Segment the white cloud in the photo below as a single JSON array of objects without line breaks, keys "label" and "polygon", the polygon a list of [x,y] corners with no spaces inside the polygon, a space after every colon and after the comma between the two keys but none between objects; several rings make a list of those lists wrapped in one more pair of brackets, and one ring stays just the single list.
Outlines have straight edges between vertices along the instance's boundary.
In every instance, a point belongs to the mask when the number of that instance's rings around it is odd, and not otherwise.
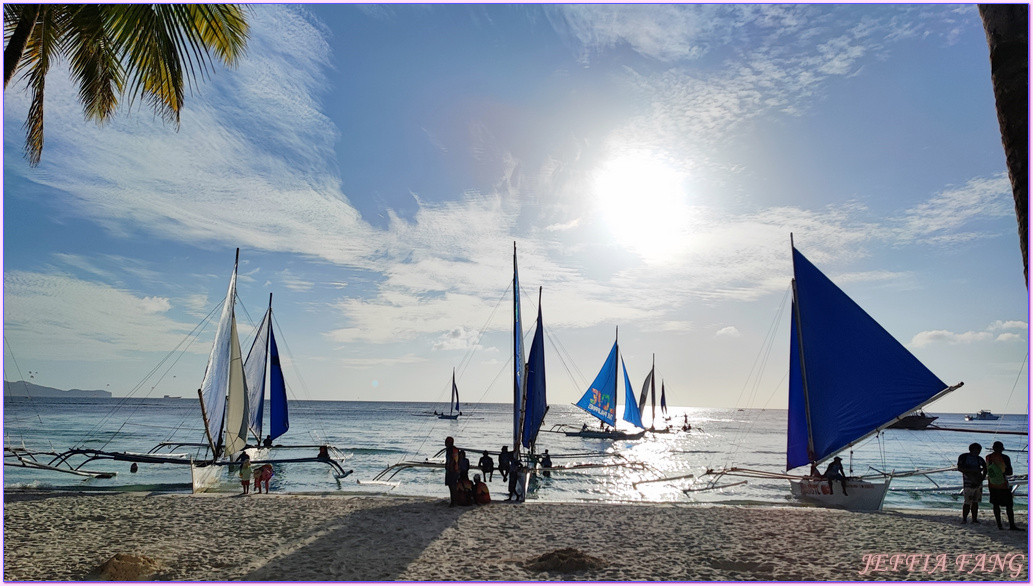
[{"label": "white cloud", "polygon": [[1013,215],[1011,186],[1004,172],[994,177],[972,179],[962,186],[949,188],[937,194],[928,200],[904,212],[903,225],[898,232],[898,239],[905,241],[924,241],[938,243],[947,243],[965,241],[979,237],[979,233],[962,231],[961,228],[980,218],[999,218]]},{"label": "white cloud", "polygon": [[[9,271],[4,273],[4,315],[5,333],[21,354],[43,356],[58,360],[96,360],[128,355],[134,352],[155,351],[165,353],[179,344],[193,327],[178,323],[164,316],[171,308],[170,300],[160,297],[139,297],[129,292],[98,283],[76,279],[65,275],[48,275],[19,271]],[[194,350],[207,352],[198,346]]]},{"label": "white cloud", "polygon": [[1004,333],[999,335],[995,339],[995,341],[1000,342],[1011,342],[1022,341],[1025,339],[1018,334],[1012,333]]},{"label": "white cloud", "polygon": [[992,323],[988,326],[988,330],[992,331],[1007,330],[1028,330],[1028,325],[1026,322],[1014,320],[1004,321],[999,320]]},{"label": "white cloud", "polygon": [[738,329],[733,326],[727,326],[720,329],[715,333],[715,337],[726,337],[737,338],[742,336]]},{"label": "white cloud", "polygon": [[990,324],[985,330],[980,332],[972,331],[961,333],[957,333],[946,330],[938,330],[921,332],[915,335],[911,342],[916,348],[936,343],[961,344],[968,344],[993,340],[999,342],[1006,342],[1021,341],[1025,339],[1021,334],[1010,332],[1004,332],[995,336],[994,332],[998,332],[1002,330],[1014,330],[1027,331],[1029,326],[1026,322],[1014,320],[1008,321],[1002,321],[998,320]]}]

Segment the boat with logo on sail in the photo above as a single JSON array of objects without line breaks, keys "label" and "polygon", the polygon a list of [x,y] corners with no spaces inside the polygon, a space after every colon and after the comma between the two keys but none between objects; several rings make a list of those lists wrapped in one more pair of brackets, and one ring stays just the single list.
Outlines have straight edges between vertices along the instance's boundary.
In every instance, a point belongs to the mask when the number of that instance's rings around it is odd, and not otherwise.
[{"label": "boat with logo on sail", "polygon": [[[636,399],[623,359],[620,354],[618,340],[615,332],[615,342],[596,378],[576,405],[598,419],[604,427],[600,429],[591,428],[586,424],[578,431],[565,431],[565,435],[589,438],[624,440],[632,440],[641,439],[645,433]],[[639,428],[639,431],[625,431],[616,428],[616,416],[619,367],[623,367],[623,376],[625,384],[625,405],[623,420]]]}]

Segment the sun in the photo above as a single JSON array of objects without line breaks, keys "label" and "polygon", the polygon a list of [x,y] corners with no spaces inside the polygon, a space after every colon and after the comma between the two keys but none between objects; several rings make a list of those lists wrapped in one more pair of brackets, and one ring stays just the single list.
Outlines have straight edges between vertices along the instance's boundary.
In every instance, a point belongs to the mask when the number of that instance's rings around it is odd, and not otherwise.
[{"label": "sun", "polygon": [[603,163],[595,174],[593,185],[596,206],[604,221],[608,224],[616,242],[648,261],[660,261],[676,252],[684,244],[686,224],[689,216],[684,185],[686,176],[665,163],[663,157],[647,152],[625,152]]}]

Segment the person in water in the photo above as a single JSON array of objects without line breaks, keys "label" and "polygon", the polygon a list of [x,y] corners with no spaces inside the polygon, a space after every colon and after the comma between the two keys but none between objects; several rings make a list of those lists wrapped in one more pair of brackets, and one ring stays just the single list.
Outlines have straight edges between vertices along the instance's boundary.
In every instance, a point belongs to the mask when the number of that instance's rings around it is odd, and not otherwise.
[{"label": "person in water", "polygon": [[842,460],[839,456],[836,456],[831,464],[826,469],[824,477],[828,482],[830,491],[830,493],[834,494],[833,485],[833,481],[838,480],[840,481],[843,491],[843,496],[848,496],[847,489],[847,479],[843,469]]},{"label": "person in water", "polygon": [[491,502],[490,493],[487,485],[481,481],[481,476],[476,474],[475,474],[473,479],[474,487],[474,502],[479,505],[483,504],[487,504]]},{"label": "person in water", "polygon": [[243,494],[247,495],[252,481],[252,471],[250,458],[245,455],[240,461],[240,469],[238,473],[242,486]]},{"label": "person in water", "polygon": [[478,463],[478,467],[481,471],[485,480],[491,482],[494,470],[494,461],[485,449]]},{"label": "person in water", "polygon": [[987,475],[987,465],[983,458],[979,455],[982,449],[980,443],[972,443],[969,447],[969,451],[958,456],[957,468],[963,475],[963,493],[964,499],[962,524],[967,523],[970,510],[972,515],[972,523],[978,524],[978,510],[982,497],[982,483]]},{"label": "person in water", "polygon": [[548,449],[546,449],[542,457],[540,464],[545,470],[542,471],[542,475],[545,477],[550,477],[551,473],[548,469],[552,467],[552,462],[549,453]]},{"label": "person in water", "polygon": [[457,503],[457,486],[459,479],[459,451],[454,445],[454,439],[450,436],[445,438],[445,483],[449,490],[450,498],[449,506],[454,507]]},{"label": "person in water", "polygon": [[1014,519],[1013,496],[1007,477],[1013,474],[1010,457],[1004,454],[1004,446],[1002,442],[996,440],[992,447],[993,452],[985,458],[987,469],[987,480],[989,495],[989,500],[992,506],[997,525],[999,530],[1003,529],[1001,514],[1001,506],[1005,507],[1010,530],[1019,530]]}]

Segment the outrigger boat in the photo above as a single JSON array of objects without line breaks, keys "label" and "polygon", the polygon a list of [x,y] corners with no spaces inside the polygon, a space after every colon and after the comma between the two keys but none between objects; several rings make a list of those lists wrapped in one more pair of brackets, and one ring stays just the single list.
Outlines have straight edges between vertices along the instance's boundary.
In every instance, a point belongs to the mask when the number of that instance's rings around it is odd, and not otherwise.
[{"label": "outrigger boat", "polygon": [[[600,468],[625,467],[644,468],[643,464],[631,462],[606,463],[584,462],[542,468],[536,449],[537,439],[549,407],[546,398],[545,352],[541,297],[543,288],[539,288],[538,316],[529,354],[525,363],[519,277],[516,246],[514,241],[513,264],[513,429],[511,457],[519,459],[523,468],[523,475],[518,482],[518,493],[525,495],[536,490],[538,474],[547,471],[574,472]],[[359,481],[360,484],[376,484],[396,486],[394,479],[400,471],[412,469],[431,469],[440,470],[444,468],[443,453],[443,449],[434,455],[434,459],[402,461],[386,468],[369,481]],[[574,454],[551,454],[553,460],[589,457],[599,455],[592,453]],[[469,453],[481,453],[486,450],[456,447]],[[488,450],[489,455],[498,456],[500,452]],[[607,454],[611,457],[622,459],[619,454]]]},{"label": "outrigger boat", "polygon": [[[642,424],[639,409],[622,356],[620,355],[616,332],[615,341],[608,356],[596,378],[576,405],[610,427],[598,430],[590,428],[585,424],[580,430],[563,432],[568,436],[620,440],[640,440],[646,432]],[[631,432],[616,429],[616,400],[618,392],[618,366],[623,367],[625,387],[625,407],[623,416],[624,420],[640,429]]]},{"label": "outrigger boat", "polygon": [[947,386],[809,261],[793,245],[792,250],[794,268],[790,358],[786,473],[734,468],[707,471],[704,475],[713,477],[708,486],[686,492],[719,488],[717,484],[724,476],[789,480],[792,495],[803,502],[820,506],[853,510],[877,510],[881,508],[892,478],[937,472],[944,470],[921,470],[848,477],[846,495],[840,482],[810,475],[798,476],[788,472],[805,465],[816,471],[818,465],[898,422],[911,413],[961,387],[963,383]]},{"label": "outrigger boat", "polygon": [[[245,453],[250,457],[252,465],[298,463],[323,463],[329,465],[337,481],[353,472],[343,468],[343,456],[339,450],[330,445],[271,446],[271,441],[287,430],[286,393],[272,326],[271,301],[253,345],[246,366],[241,357],[235,314],[237,268],[240,254],[238,250],[204,378],[198,391],[207,443],[161,442],[147,453],[106,451],[94,449],[74,448],[59,453],[37,452],[14,448],[5,448],[5,465],[15,465],[101,478],[112,478],[116,473],[91,471],[82,468],[88,463],[101,460],[190,466],[193,492],[201,492],[216,485],[226,468],[238,466]],[[268,366],[271,394],[271,429],[266,442],[261,440],[262,400]],[[284,458],[268,458],[270,449],[303,449],[318,454],[312,457]],[[248,433],[254,434],[255,445],[248,445]],[[186,453],[172,453],[186,448]],[[49,456],[45,463],[40,456]]]}]

